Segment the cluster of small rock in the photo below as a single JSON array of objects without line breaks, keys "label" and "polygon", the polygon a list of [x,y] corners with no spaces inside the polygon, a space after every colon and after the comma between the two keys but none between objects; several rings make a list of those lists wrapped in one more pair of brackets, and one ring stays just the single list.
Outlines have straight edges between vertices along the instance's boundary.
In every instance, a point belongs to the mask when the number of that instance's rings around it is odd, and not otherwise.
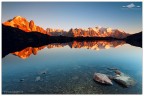
[{"label": "cluster of small rock", "polygon": [[[47,72],[47,70],[44,70],[38,73],[39,74],[35,79],[36,83],[38,81],[41,81],[41,75],[45,75]],[[25,79],[20,79],[20,82],[24,82]]]}]

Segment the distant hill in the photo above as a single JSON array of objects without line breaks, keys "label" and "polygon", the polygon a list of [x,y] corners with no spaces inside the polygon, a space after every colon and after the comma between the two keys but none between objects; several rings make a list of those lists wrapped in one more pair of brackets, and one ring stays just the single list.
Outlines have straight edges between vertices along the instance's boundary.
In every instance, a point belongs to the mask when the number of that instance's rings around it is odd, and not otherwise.
[{"label": "distant hill", "polygon": [[138,32],[140,33],[136,33],[131,35],[126,38],[126,42],[130,44],[135,46],[139,46],[142,47],[142,32]]}]

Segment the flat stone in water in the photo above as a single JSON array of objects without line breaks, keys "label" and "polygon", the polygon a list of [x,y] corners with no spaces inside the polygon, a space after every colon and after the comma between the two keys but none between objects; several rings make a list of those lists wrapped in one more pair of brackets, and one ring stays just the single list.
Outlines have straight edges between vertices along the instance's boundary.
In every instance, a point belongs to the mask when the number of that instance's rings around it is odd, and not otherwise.
[{"label": "flat stone in water", "polygon": [[100,83],[104,84],[113,85],[112,81],[110,80],[106,74],[99,73],[95,73],[94,76],[94,80]]},{"label": "flat stone in water", "polygon": [[120,75],[116,75],[114,79],[116,82],[124,86],[125,87],[134,86],[136,82],[135,83],[134,79],[127,75],[121,72],[121,74]]}]

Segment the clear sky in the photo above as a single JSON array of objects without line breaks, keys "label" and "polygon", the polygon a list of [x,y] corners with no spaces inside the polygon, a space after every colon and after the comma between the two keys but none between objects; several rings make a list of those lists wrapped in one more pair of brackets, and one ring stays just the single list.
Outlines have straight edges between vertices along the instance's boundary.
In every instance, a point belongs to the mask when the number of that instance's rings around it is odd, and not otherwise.
[{"label": "clear sky", "polygon": [[128,33],[136,33],[142,31],[142,3],[140,2],[2,2],[2,22],[4,22],[18,15],[24,17],[28,20],[34,20],[36,25],[43,27],[44,29],[49,28],[58,28],[66,30],[68,30],[71,28],[84,28],[100,26],[103,27],[110,27],[115,29],[117,28],[123,30]]}]

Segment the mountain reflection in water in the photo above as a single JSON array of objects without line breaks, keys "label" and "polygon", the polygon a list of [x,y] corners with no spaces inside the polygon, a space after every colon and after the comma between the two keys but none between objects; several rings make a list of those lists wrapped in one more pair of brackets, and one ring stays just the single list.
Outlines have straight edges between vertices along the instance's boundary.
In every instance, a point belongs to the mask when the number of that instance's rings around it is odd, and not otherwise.
[{"label": "mountain reflection in water", "polygon": [[97,50],[97,51],[101,49],[103,49],[116,48],[125,44],[127,42],[120,40],[114,40],[110,41],[102,40],[97,40],[95,41],[76,41],[65,43],[52,43],[44,46],[38,47],[28,47],[20,51],[13,52],[12,54],[13,54],[23,59],[25,59],[29,57],[30,57],[31,54],[36,55],[37,55],[38,51],[43,49],[47,47],[48,49],[53,48],[60,48],[68,45],[70,48],[84,48],[93,50]]}]

